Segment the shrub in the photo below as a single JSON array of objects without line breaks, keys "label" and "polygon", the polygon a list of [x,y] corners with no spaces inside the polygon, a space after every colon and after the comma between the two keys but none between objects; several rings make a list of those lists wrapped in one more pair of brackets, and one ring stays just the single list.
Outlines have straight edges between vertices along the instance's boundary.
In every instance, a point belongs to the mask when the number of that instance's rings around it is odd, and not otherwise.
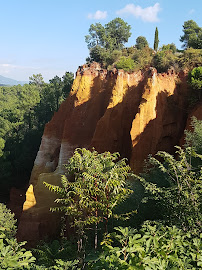
[{"label": "shrub", "polygon": [[190,70],[191,70],[195,67],[201,66],[202,60],[202,49],[197,49],[189,48],[185,50],[184,50],[182,55],[180,56],[179,61],[180,65],[182,68],[186,68]]},{"label": "shrub", "polygon": [[75,258],[77,254],[76,251],[76,245],[72,246],[74,245],[71,242],[64,239],[61,239],[61,241],[57,240],[53,240],[52,242],[48,243],[44,242],[40,245],[33,249],[33,252],[37,260],[37,264],[40,265],[48,267],[56,265],[57,261],[62,261],[64,262]]},{"label": "shrub", "polygon": [[3,233],[7,238],[11,238],[15,236],[17,227],[16,226],[16,220],[14,219],[14,215],[9,209],[8,210],[4,204],[0,203],[0,233]]},{"label": "shrub", "polygon": [[35,261],[35,259],[30,251],[25,251],[27,250],[21,247],[24,246],[26,242],[18,243],[16,239],[14,237],[16,233],[16,220],[14,220],[14,214],[12,214],[10,210],[7,209],[5,205],[1,204],[0,205],[0,269],[6,269],[10,270],[15,269],[24,269],[24,267],[28,267],[29,265]]},{"label": "shrub", "polygon": [[158,72],[165,72],[172,66],[177,62],[177,57],[173,54],[171,50],[159,50],[155,55],[153,59],[153,64],[155,68],[156,68]]},{"label": "shrub", "polygon": [[128,269],[151,270],[149,269],[157,270],[180,269],[178,270],[191,269],[199,269],[202,265],[201,235],[191,239],[190,233],[186,233],[174,226],[173,227],[165,226],[162,224],[153,224],[146,222],[139,231],[126,226],[126,228],[120,227],[115,228],[116,232],[108,235],[103,243],[104,250],[96,260],[95,259],[89,262],[89,269]]},{"label": "shrub", "polygon": [[172,44],[163,45],[161,49],[163,51],[171,51],[172,53],[176,53],[177,49],[175,44],[174,43],[170,43]]},{"label": "shrub", "polygon": [[192,147],[197,153],[202,154],[202,120],[197,120],[197,118],[196,117],[192,117],[191,126],[192,129],[190,131],[186,130],[185,133],[185,138],[186,142],[185,147]]},{"label": "shrub", "polygon": [[145,68],[149,66],[151,66],[151,64],[153,57],[153,50],[148,47],[146,47],[140,50],[135,49],[137,50],[135,50],[132,56],[131,56],[135,63],[135,69],[137,70]]},{"label": "shrub", "polygon": [[202,85],[202,67],[198,67],[194,68],[190,73],[189,71],[188,79],[190,84],[194,91],[195,90],[198,94],[199,101],[201,99]]},{"label": "shrub", "polygon": [[[202,203],[201,199],[202,195],[202,187],[201,183],[202,175],[201,165],[198,169],[192,166],[192,159],[196,158],[200,160],[200,164],[202,164],[202,156],[196,153],[192,147],[188,147],[184,150],[179,147],[175,147],[179,150],[176,151],[177,160],[171,155],[165,152],[161,151],[157,153],[158,159],[150,156],[149,161],[150,167],[147,173],[151,172],[151,171],[156,168],[160,169],[158,175],[161,175],[166,181],[168,186],[161,186],[146,180],[142,177],[138,177],[145,188],[146,195],[145,202],[149,199],[156,201],[156,204],[159,208],[165,220],[171,225],[175,225],[187,232],[192,232],[193,234],[197,234],[201,231],[202,221],[202,215],[201,211],[202,207]],[[158,160],[159,159],[163,160],[163,163]],[[147,177],[148,178],[150,177],[149,173]]]},{"label": "shrub", "polygon": [[134,60],[128,57],[122,56],[118,62],[116,64],[116,68],[119,69],[123,69],[125,71],[133,71],[135,67],[135,65]]},{"label": "shrub", "polygon": [[119,50],[115,50],[110,53],[108,55],[106,59],[106,62],[107,66],[111,65],[117,61],[118,61],[121,56],[122,56],[122,52]]}]

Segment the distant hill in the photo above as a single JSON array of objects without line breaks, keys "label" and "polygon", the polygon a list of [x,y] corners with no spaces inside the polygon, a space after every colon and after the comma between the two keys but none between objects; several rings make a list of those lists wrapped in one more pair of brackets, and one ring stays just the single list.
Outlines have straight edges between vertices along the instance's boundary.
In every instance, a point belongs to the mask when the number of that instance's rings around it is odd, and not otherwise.
[{"label": "distant hill", "polygon": [[5,77],[0,75],[0,86],[4,86],[8,85],[6,86],[10,85],[8,86],[19,85],[17,84],[23,85],[29,82],[23,81],[19,81],[9,78]]}]

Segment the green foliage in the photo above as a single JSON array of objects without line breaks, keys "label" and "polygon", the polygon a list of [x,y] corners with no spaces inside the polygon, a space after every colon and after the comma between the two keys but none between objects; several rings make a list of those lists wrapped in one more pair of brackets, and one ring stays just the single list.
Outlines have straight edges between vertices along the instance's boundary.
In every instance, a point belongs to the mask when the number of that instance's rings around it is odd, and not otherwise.
[{"label": "green foliage", "polygon": [[170,43],[172,44],[163,45],[161,49],[163,51],[171,51],[172,53],[176,53],[177,49],[175,44],[174,43]]},{"label": "green foliage", "polygon": [[[13,183],[11,182],[13,173],[17,179],[19,171],[15,163],[19,156],[19,153],[22,153],[22,149],[18,149],[19,145],[23,142],[25,134],[31,130],[35,120],[34,113],[33,113],[36,106],[40,100],[40,96],[39,91],[35,85],[23,85],[25,86],[17,85],[19,86],[5,87],[0,87],[0,137],[1,145],[5,149],[1,149],[0,166],[0,188],[1,192],[7,191]],[[23,181],[26,174],[26,167],[21,177],[22,181]]]},{"label": "green foliage", "polygon": [[87,43],[88,49],[90,49],[96,46],[105,47],[106,47],[105,42],[106,38],[105,27],[100,24],[101,23],[96,23],[95,25],[93,24],[90,25],[89,31],[89,35],[86,35],[85,38],[85,42]]},{"label": "green foliage", "polygon": [[177,57],[173,54],[172,50],[170,50],[170,47],[167,51],[164,47],[156,53],[153,59],[153,64],[155,68],[156,68],[158,72],[165,72],[171,67],[175,65],[177,61]]},{"label": "green foliage", "polygon": [[53,98],[52,103],[55,103],[55,111],[58,111],[59,107],[59,106],[65,99],[69,93],[70,92],[73,81],[73,73],[69,72],[66,72],[62,79],[56,75],[53,79],[49,80],[50,84],[48,88],[53,88],[52,94],[53,92]]},{"label": "green foliage", "polygon": [[183,29],[184,35],[180,37],[180,41],[184,43],[183,46],[185,48],[191,48],[189,47],[196,49],[202,49],[202,28],[198,26],[196,22],[192,20],[189,20],[184,22]]},{"label": "green foliage", "polygon": [[62,78],[62,94],[64,100],[69,94],[71,90],[74,79],[74,74],[71,72],[65,72],[65,73]]},{"label": "green foliage", "polygon": [[79,260],[70,261],[56,260],[56,265],[52,267],[54,268],[51,269],[55,270],[53,269],[58,270],[80,270],[83,268],[80,268],[79,264]]},{"label": "green foliage", "polygon": [[90,60],[91,62],[94,61],[102,64],[105,65],[108,58],[110,54],[109,54],[108,50],[97,45],[96,46],[90,49]]},{"label": "green foliage", "polygon": [[201,241],[202,235],[194,238],[188,233],[187,234],[180,230],[175,226],[171,227],[160,224],[153,224],[145,223],[142,227],[140,231],[126,227],[127,228],[119,227],[115,228],[116,232],[108,235],[103,243],[104,249],[103,253],[98,258],[93,260],[93,262],[89,262],[89,269],[119,269],[160,270],[177,269],[181,270],[186,269],[199,269],[202,265],[202,248]]},{"label": "green foliage", "polygon": [[136,51],[138,50],[132,46],[132,47],[123,48],[121,52],[122,52],[122,56],[129,57],[127,56],[131,57],[132,57],[132,56],[135,52]]},{"label": "green foliage", "polygon": [[186,68],[190,70],[192,70],[194,67],[201,66],[202,60],[202,49],[197,49],[189,48],[185,50],[184,50],[182,55],[180,55],[179,60],[180,65],[182,68]]},{"label": "green foliage", "polygon": [[194,90],[198,92],[198,96],[200,101],[202,89],[202,67],[197,67],[195,68],[190,72],[189,71],[188,79],[191,86]]},{"label": "green foliage", "polygon": [[139,36],[138,38],[137,36],[136,43],[135,47],[139,50],[141,50],[146,47],[149,47],[149,45],[146,38],[143,36]]},{"label": "green foliage", "polygon": [[77,255],[75,245],[74,245],[70,242],[64,239],[60,240],[62,241],[54,240],[49,243],[44,242],[42,245],[37,246],[37,248],[33,249],[33,253],[35,256],[37,260],[37,264],[40,265],[47,267],[53,266],[57,264],[58,261],[61,265],[63,261],[64,263],[68,260],[74,259]]},{"label": "green foliage", "polygon": [[157,51],[158,49],[159,42],[158,33],[158,28],[156,27],[155,31],[154,44],[154,51]]},{"label": "green foliage", "polygon": [[28,267],[29,265],[35,261],[35,259],[30,251],[25,251],[27,250],[21,247],[24,246],[26,242],[18,243],[16,239],[14,237],[16,233],[16,220],[14,220],[14,214],[12,214],[10,210],[7,209],[5,205],[1,204],[0,205],[0,269],[5,269],[9,270],[16,269],[24,269],[24,267]]},{"label": "green foliage", "polygon": [[121,51],[124,45],[128,40],[131,35],[130,30],[130,26],[120,18],[116,18],[104,26],[103,27],[100,23],[92,24],[89,29],[89,35],[85,36],[85,41],[87,42],[90,53],[90,58],[86,61],[95,61],[101,63],[105,67],[109,66],[119,59],[122,54]]},{"label": "green foliage", "polygon": [[143,49],[139,50],[135,50],[132,56],[131,56],[135,63],[135,69],[137,70],[145,68],[150,67],[152,62],[153,56],[153,50],[148,47],[144,47]]},{"label": "green foliage", "polygon": [[158,152],[157,156],[163,160],[163,163],[152,157],[149,158],[150,165],[157,167],[166,178],[168,187],[161,187],[154,183],[148,182],[143,178],[139,177],[140,180],[143,184],[148,198],[156,200],[156,202],[164,217],[171,225],[176,225],[185,231],[189,231],[196,234],[201,231],[202,221],[202,212],[201,214],[202,204],[201,198],[202,192],[202,187],[201,183],[202,177],[202,173],[201,166],[198,168],[194,168],[191,162],[193,158],[198,158],[201,164],[202,156],[196,153],[193,148],[187,147],[184,151],[181,147],[177,147],[176,155],[179,157],[176,159],[171,155],[165,152]]},{"label": "green foliage", "polygon": [[45,83],[41,73],[37,74],[33,74],[33,75],[29,77],[29,84],[32,84],[38,86],[38,87],[43,86],[44,82]]},{"label": "green foliage", "polygon": [[106,48],[113,49],[111,50],[117,49],[119,50],[123,48],[123,46],[128,40],[131,35],[130,28],[131,30],[131,26],[123,20],[120,18],[115,18],[107,24],[105,25],[107,41],[106,39]]},{"label": "green foliage", "polygon": [[16,269],[23,269],[26,267],[28,268],[30,264],[34,262],[36,260],[35,259],[30,251],[26,251],[26,249],[21,247],[24,246],[26,242],[18,243],[16,239],[3,239],[1,234],[0,236],[0,265],[1,269],[5,269],[9,270]]},{"label": "green foliage", "polygon": [[8,210],[4,204],[0,203],[0,234],[4,233],[5,237],[10,238],[14,237],[16,233],[16,220],[14,219],[14,215],[9,209]]},{"label": "green foliage", "polygon": [[202,154],[202,120],[198,120],[194,117],[192,117],[191,126],[192,129],[190,131],[186,130],[185,131],[185,138],[186,142],[185,147],[192,147],[197,153]]},{"label": "green foliage", "polygon": [[[0,88],[0,192],[5,196],[9,194],[9,190],[11,186],[22,187],[29,178],[35,157],[39,147],[45,123],[49,121],[54,113],[70,91],[74,76],[72,73],[66,72],[62,79],[58,77],[53,78],[50,84],[44,83],[43,78],[41,74],[37,74],[30,77],[30,84],[20,85],[9,87],[5,86]],[[6,201],[6,197],[4,200],[0,198],[2,201]]]},{"label": "green foliage", "polygon": [[122,56],[122,52],[119,50],[113,50],[108,56],[106,60],[106,64],[107,66],[112,65],[112,64],[117,62],[121,57]]},{"label": "green foliage", "polygon": [[67,171],[66,176],[64,174],[61,179],[61,186],[55,186],[45,183],[46,187],[55,192],[59,195],[59,198],[54,201],[59,204],[59,207],[53,208],[52,211],[63,211],[67,216],[71,217],[69,221],[77,230],[79,236],[83,235],[85,229],[89,226],[96,225],[95,232],[95,249],[97,246],[97,227],[100,222],[105,222],[105,227],[107,232],[108,219],[113,216],[113,209],[130,195],[132,191],[127,188],[126,182],[130,169],[130,168],[126,163],[125,159],[118,160],[119,156],[118,153],[110,154],[112,153],[107,152],[100,154],[94,150],[92,151],[77,148],[75,151],[73,156],[65,167]]},{"label": "green foliage", "polygon": [[3,150],[5,146],[5,140],[2,138],[0,138],[0,158],[3,154]]},{"label": "green foliage", "polygon": [[89,35],[85,36],[85,40],[88,44],[88,48],[90,49],[96,46],[99,46],[106,49],[111,51],[117,49],[119,50],[123,48],[123,44],[126,43],[131,35],[130,31],[131,27],[130,25],[129,25],[120,18],[115,18],[115,19],[111,21],[103,27],[100,23],[96,23],[94,26],[92,23],[89,29]]},{"label": "green foliage", "polygon": [[135,67],[135,63],[134,60],[129,57],[126,57],[122,56],[118,62],[116,64],[116,68],[119,69],[123,69],[125,71],[133,71]]},{"label": "green foliage", "polygon": [[202,88],[202,67],[196,67],[198,68],[194,68],[189,74],[189,81],[191,85],[194,89],[201,90]]}]

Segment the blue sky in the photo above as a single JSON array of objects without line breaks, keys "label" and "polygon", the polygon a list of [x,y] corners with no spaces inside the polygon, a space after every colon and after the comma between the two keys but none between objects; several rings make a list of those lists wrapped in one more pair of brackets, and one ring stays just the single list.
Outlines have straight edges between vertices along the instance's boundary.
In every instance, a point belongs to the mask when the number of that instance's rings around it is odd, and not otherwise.
[{"label": "blue sky", "polygon": [[160,46],[164,44],[174,42],[178,48],[182,48],[179,39],[182,34],[182,26],[185,21],[192,19],[197,22],[198,25],[202,27],[202,0],[110,0],[79,0],[75,1],[63,0],[0,0],[0,31],[1,35],[0,50],[0,75],[12,78],[18,80],[28,80],[32,74],[41,73],[47,82],[56,75],[61,76],[67,71],[75,72],[78,66],[84,64],[85,60],[88,55],[88,50],[84,38],[87,35],[90,24],[98,22],[105,24],[117,17],[124,19],[132,28],[132,34],[127,45],[129,46],[134,45],[137,37],[141,35],[146,37],[151,47],[153,46],[154,32],[157,25],[159,33]]}]

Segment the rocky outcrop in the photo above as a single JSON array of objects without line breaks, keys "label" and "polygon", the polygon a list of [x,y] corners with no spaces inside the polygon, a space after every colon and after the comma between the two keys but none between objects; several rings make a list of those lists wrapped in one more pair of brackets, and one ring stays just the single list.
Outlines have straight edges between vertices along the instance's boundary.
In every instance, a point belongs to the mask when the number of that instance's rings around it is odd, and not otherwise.
[{"label": "rocky outcrop", "polygon": [[120,153],[122,157],[127,157],[131,167],[135,172],[139,172],[143,166],[143,162],[149,153],[153,154],[160,150],[173,151],[183,133],[187,118],[186,101],[187,90],[186,77],[184,73],[176,74],[171,71],[167,73],[159,74],[152,68],[144,72],[127,73],[122,70],[116,70],[108,71],[100,68],[98,64],[94,63],[89,66],[85,65],[78,69],[70,95],[55,114],[50,122],[46,125],[40,147],[35,162],[27,192],[19,227],[18,236],[21,240],[25,239],[29,241],[39,239],[46,235],[53,235],[57,230],[59,217],[52,214],[49,209],[53,202],[55,195],[47,190],[44,186],[43,181],[58,185],[60,181],[60,176],[64,171],[63,166],[71,155],[76,147],[94,148],[100,152],[108,151]]}]

